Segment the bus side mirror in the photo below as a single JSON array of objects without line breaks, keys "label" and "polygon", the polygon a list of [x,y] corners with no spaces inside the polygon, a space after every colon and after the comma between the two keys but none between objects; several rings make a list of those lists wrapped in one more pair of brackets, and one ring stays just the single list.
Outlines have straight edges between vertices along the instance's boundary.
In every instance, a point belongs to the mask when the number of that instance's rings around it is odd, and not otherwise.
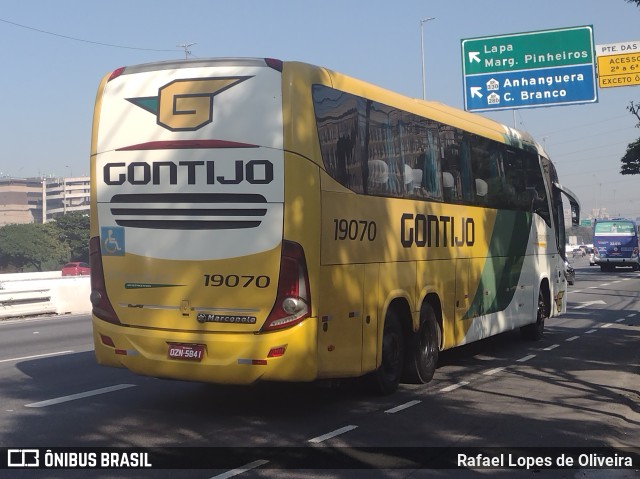
[{"label": "bus side mirror", "polygon": [[572,201],[570,201],[571,215],[571,219],[572,225],[577,226],[579,225],[580,217],[580,205]]}]

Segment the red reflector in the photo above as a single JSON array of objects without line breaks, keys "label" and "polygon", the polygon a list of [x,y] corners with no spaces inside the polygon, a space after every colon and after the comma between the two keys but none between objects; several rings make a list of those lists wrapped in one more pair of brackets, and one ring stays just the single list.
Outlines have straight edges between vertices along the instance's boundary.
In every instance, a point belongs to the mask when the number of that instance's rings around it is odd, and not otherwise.
[{"label": "red reflector", "polygon": [[112,339],[109,337],[103,334],[100,334],[101,341],[104,345],[115,348],[115,345]]},{"label": "red reflector", "polygon": [[284,355],[287,347],[285,344],[284,346],[280,346],[271,348],[267,356],[269,358],[271,358],[280,357]]},{"label": "red reflector", "polygon": [[110,81],[116,78],[122,74],[125,69],[125,67],[120,67],[112,72],[108,80],[109,81]]},{"label": "red reflector", "polygon": [[267,365],[267,360],[263,360],[253,359],[251,362],[252,365]]},{"label": "red reflector", "polygon": [[280,60],[272,58],[265,58],[265,63],[271,68],[277,71],[282,72],[283,68],[283,62]]},{"label": "red reflector", "polygon": [[127,355],[127,351],[123,349],[116,349],[115,352],[116,355]]}]

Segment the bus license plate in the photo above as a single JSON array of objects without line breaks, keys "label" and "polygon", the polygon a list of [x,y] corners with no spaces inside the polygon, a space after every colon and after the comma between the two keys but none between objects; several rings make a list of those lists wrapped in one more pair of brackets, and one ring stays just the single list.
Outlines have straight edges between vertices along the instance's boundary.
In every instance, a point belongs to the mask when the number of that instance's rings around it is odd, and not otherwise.
[{"label": "bus license plate", "polygon": [[202,344],[169,344],[168,355],[170,359],[176,359],[197,361],[201,361],[204,356],[205,346]]}]

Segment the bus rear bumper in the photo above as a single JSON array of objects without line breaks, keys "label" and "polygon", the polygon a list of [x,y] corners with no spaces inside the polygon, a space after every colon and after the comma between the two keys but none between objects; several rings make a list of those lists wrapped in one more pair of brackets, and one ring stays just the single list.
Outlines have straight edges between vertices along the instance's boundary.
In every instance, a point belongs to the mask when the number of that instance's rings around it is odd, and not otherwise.
[{"label": "bus rear bumper", "polygon": [[[312,381],[317,379],[317,342],[315,318],[308,318],[292,328],[264,334],[244,333],[209,333],[146,329],[116,325],[100,320],[94,316],[92,320],[96,361],[103,366],[126,368],[139,375],[193,381],[226,384],[250,384],[260,380],[273,381]],[[169,349],[171,344],[188,345],[203,345],[196,348],[204,350],[201,358],[175,359],[169,357]]]},{"label": "bus rear bumper", "polygon": [[623,266],[636,266],[640,264],[640,263],[637,257],[635,258],[595,258],[593,262],[597,265],[602,265]]}]

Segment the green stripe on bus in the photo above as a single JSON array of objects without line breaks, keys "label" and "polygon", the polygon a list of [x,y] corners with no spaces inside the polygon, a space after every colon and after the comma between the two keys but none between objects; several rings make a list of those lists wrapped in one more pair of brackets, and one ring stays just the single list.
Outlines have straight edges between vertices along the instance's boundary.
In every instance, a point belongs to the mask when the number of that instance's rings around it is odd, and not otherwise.
[{"label": "green stripe on bus", "polygon": [[532,223],[532,214],[527,212],[507,211],[498,211],[489,247],[487,259],[483,268],[476,292],[470,306],[463,319],[469,319],[476,316],[493,313],[504,310],[510,303],[516,291],[522,269]]}]

